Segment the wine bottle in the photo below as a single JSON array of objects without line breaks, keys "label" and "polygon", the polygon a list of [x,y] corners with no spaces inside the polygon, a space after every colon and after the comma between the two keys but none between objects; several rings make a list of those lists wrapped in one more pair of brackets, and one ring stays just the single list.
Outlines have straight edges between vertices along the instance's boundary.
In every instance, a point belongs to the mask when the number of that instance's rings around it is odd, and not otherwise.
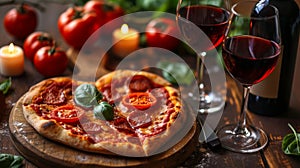
[{"label": "wine bottle", "polygon": [[274,71],[270,76],[260,83],[255,85],[251,88],[248,103],[248,111],[258,114],[270,116],[274,116],[287,111],[288,110],[291,93],[292,86],[298,46],[300,25],[300,14],[299,7],[294,0],[271,0],[268,2],[272,5],[276,6],[279,12],[281,35],[282,48],[281,49],[281,56]]}]

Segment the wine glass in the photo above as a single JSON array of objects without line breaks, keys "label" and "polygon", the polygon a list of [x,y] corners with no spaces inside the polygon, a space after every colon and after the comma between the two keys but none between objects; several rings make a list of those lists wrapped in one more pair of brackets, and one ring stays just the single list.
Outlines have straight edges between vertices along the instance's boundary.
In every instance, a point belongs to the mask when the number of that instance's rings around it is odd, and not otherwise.
[{"label": "wine glass", "polygon": [[243,86],[243,97],[239,120],[237,124],[225,125],[219,130],[217,132],[223,147],[232,151],[244,153],[248,153],[255,152],[265,147],[268,141],[266,133],[260,129],[248,124],[246,115],[248,98],[250,87],[255,84],[260,82],[271,74],[275,68],[281,51],[280,43],[281,42],[278,11],[274,6],[270,5],[267,6],[258,13],[254,11],[257,1],[240,1],[232,6],[231,10],[230,23],[228,27],[222,47],[222,55],[225,66],[230,75]]},{"label": "wine glass", "polygon": [[[228,7],[227,1],[203,0],[179,0],[177,6],[177,22],[183,36],[187,43],[194,49],[196,49],[197,58],[196,65],[196,73],[195,73],[198,85],[193,91],[189,93],[190,98],[200,104],[199,105],[198,111],[202,113],[210,113],[218,111],[223,108],[225,103],[223,94],[213,92],[208,89],[205,85],[204,80],[204,73],[205,65],[204,63],[205,57],[209,55],[208,52],[214,49],[221,44],[224,37],[229,18],[229,11],[225,9],[227,5]],[[198,33],[200,28],[202,30],[200,34]]]}]

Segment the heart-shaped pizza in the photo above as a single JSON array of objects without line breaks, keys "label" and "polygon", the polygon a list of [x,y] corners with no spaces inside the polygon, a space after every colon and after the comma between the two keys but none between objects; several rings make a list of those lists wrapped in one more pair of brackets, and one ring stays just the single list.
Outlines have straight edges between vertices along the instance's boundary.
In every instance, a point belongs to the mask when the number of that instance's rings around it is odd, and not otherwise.
[{"label": "heart-shaped pizza", "polygon": [[101,77],[95,82],[87,82],[77,81],[67,77],[59,77],[46,79],[31,87],[24,97],[23,106],[23,112],[26,119],[34,128],[38,133],[45,137],[81,150],[106,154],[113,154],[125,156],[141,157],[153,155],[163,152],[168,143],[174,145],[177,134],[186,124],[188,110],[183,105],[179,90],[171,86],[170,83],[158,75],[153,73],[143,71],[121,70],[116,70]]}]

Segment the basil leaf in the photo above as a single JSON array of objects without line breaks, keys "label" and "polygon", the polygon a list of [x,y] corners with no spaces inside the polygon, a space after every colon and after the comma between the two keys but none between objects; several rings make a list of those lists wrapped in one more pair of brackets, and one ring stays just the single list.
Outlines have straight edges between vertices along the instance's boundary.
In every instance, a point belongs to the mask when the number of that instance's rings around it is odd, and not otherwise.
[{"label": "basil leaf", "polygon": [[22,167],[23,157],[9,154],[0,154],[0,163],[1,167],[14,168],[18,168]]},{"label": "basil leaf", "polygon": [[93,110],[94,114],[95,117],[102,120],[113,120],[114,116],[114,113],[113,108],[109,103],[102,101],[104,102],[100,102],[99,105],[95,106]]},{"label": "basil leaf", "polygon": [[79,105],[83,107],[89,108],[94,106],[98,104],[98,101],[102,99],[103,96],[102,95],[97,89],[94,85],[90,84],[82,84],[76,88],[75,93],[75,102]]},{"label": "basil leaf", "polygon": [[173,84],[178,85],[178,83],[176,79],[168,72],[167,71],[163,71],[162,73],[164,78],[168,81]]},{"label": "basil leaf", "polygon": [[194,75],[190,67],[183,63],[164,62],[159,62],[157,65],[157,67],[162,69],[163,71],[162,73],[164,78],[173,84],[185,84],[190,85],[194,78]]},{"label": "basil leaf", "polygon": [[292,155],[296,155],[300,156],[300,134],[296,132],[294,128],[289,124],[287,125],[290,127],[293,132],[292,134],[289,134],[285,136],[282,142],[282,149],[285,154]]},{"label": "basil leaf", "polygon": [[3,94],[6,94],[11,86],[12,82],[11,83],[11,78],[10,78],[8,79],[7,79],[2,82],[1,81],[0,88],[0,92],[1,90]]}]

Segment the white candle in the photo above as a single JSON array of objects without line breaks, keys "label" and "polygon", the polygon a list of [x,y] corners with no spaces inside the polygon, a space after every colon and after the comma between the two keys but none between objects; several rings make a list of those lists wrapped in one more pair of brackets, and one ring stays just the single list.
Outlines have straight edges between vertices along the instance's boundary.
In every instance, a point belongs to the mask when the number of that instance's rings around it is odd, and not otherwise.
[{"label": "white candle", "polygon": [[11,43],[9,46],[4,46],[1,48],[0,49],[0,72],[2,75],[9,76],[14,76],[21,75],[24,71],[24,56],[22,48]]},{"label": "white candle", "polygon": [[139,45],[139,34],[135,29],[129,28],[127,24],[123,24],[121,28],[120,29],[116,29],[113,33],[113,43],[115,43],[114,47],[113,45],[113,50],[115,54],[121,57],[125,57],[126,56],[135,50],[138,49]]}]

